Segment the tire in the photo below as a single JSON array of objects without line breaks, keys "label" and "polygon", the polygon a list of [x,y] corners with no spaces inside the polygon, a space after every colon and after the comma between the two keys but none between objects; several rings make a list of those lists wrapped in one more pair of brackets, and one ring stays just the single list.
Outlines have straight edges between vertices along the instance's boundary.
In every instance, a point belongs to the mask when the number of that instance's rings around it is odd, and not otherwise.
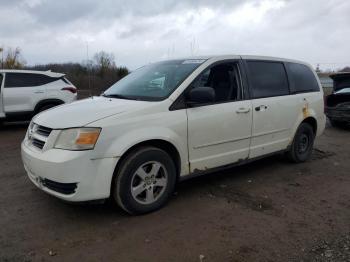
[{"label": "tire", "polygon": [[114,179],[112,183],[112,198],[120,207],[130,214],[138,215],[154,211],[165,205],[171,196],[174,190],[176,182],[176,168],[174,163],[170,156],[164,151],[158,148],[152,147],[143,147],[134,151],[123,160],[120,167],[116,171]]},{"label": "tire", "polygon": [[302,123],[299,127],[296,133],[289,151],[288,151],[287,155],[288,157],[292,162],[299,163],[307,161],[310,157],[312,153],[315,136],[313,129],[311,125],[306,123]]}]

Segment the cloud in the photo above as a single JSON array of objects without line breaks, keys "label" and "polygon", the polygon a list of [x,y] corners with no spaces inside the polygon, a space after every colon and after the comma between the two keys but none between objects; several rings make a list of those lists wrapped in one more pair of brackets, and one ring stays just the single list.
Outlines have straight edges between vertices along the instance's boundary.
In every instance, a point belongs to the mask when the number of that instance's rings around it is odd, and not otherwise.
[{"label": "cloud", "polygon": [[[190,0],[185,1],[167,0],[142,1],[130,0],[76,0],[72,1],[64,0],[57,1],[45,0],[13,0],[0,2],[0,16],[2,20],[0,27],[0,45],[21,47],[25,58],[30,64],[51,62],[80,61],[86,59],[86,46],[88,42],[90,53],[104,50],[115,54],[117,64],[122,64],[132,68],[167,57],[226,53],[272,55],[300,59],[316,64],[322,62],[350,62],[348,47],[350,35],[350,2],[339,0],[307,0],[248,0],[244,1],[236,0],[217,1],[207,0],[202,1]],[[325,65],[332,68],[341,64]]]}]

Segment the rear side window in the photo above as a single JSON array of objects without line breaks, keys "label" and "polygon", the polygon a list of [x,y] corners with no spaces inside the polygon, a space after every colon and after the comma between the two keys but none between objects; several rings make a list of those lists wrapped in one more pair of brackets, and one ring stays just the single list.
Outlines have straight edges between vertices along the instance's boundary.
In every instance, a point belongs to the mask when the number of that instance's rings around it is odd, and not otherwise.
[{"label": "rear side window", "polygon": [[319,86],[314,74],[308,66],[302,64],[292,63],[287,63],[289,76],[290,77],[291,85],[291,89],[292,93],[298,93],[309,92],[320,91]]},{"label": "rear side window", "polygon": [[277,62],[253,61],[247,61],[249,76],[251,86],[252,98],[258,98],[271,97],[278,96],[289,95],[289,88],[288,81],[285,69],[283,63]]},{"label": "rear side window", "polygon": [[71,84],[70,85],[72,84],[67,78],[63,77],[60,78],[60,79],[67,84]]},{"label": "rear side window", "polygon": [[14,87],[25,87],[40,86],[57,80],[58,78],[51,77],[44,75],[40,74],[24,73],[7,73],[6,76],[5,83],[5,87],[9,88]]},{"label": "rear side window", "polygon": [[1,88],[3,78],[2,74],[0,74],[0,86]]}]

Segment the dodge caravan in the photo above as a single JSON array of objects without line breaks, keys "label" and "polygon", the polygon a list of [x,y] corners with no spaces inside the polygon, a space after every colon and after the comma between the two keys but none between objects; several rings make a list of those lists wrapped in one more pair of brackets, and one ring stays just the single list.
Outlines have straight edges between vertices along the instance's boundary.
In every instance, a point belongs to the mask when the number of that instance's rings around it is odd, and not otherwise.
[{"label": "dodge caravan", "polygon": [[276,58],[232,55],[183,59],[164,61],[148,65],[136,70],[112,86],[101,95],[54,108],[36,115],[31,122],[21,147],[24,166],[30,180],[43,191],[67,201],[84,201],[110,198],[126,211],[132,214],[146,213],[158,209],[168,201],[177,182],[185,178],[247,162],[268,155],[285,152],[293,162],[305,162],[311,155],[315,137],[320,135],[325,127],[323,95],[318,78],[310,65],[298,61]]}]

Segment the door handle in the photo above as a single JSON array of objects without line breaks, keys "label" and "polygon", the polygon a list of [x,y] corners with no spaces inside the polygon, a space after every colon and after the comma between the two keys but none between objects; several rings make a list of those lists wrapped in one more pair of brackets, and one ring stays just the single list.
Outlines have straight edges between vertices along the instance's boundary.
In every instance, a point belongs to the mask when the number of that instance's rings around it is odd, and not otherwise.
[{"label": "door handle", "polygon": [[265,105],[262,105],[255,107],[255,111],[265,111],[268,107]]},{"label": "door handle", "polygon": [[44,91],[34,91],[35,94],[40,94],[44,93]]},{"label": "door handle", "polygon": [[237,114],[243,113],[247,113],[250,112],[250,108],[240,108],[237,110],[236,111]]}]

